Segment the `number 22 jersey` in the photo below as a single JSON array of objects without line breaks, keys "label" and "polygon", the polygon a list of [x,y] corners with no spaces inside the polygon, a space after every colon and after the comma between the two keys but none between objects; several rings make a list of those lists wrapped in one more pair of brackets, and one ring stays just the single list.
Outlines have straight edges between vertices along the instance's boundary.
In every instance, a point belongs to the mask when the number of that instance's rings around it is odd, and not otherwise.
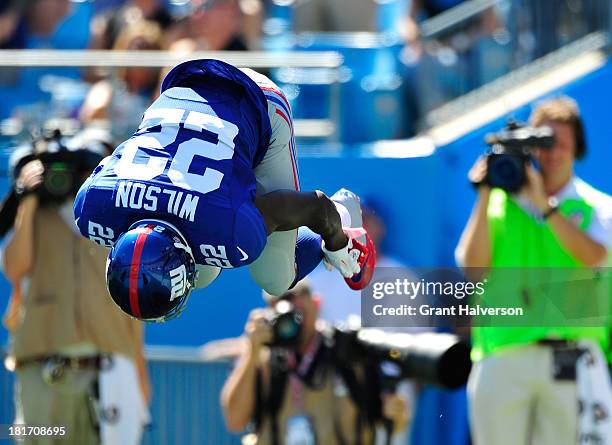
[{"label": "number 22 jersey", "polygon": [[94,171],[78,192],[74,208],[76,224],[83,235],[109,248],[134,222],[145,219],[155,219],[169,223],[180,231],[192,249],[196,262],[226,268],[243,266],[256,259],[265,246],[267,233],[263,218],[254,204],[256,189],[254,169],[264,157],[269,144],[271,131],[266,98],[258,85],[239,69],[218,60],[194,60],[178,65],[164,78],[160,96],[144,114],[142,123],[134,135],[115,149]]}]

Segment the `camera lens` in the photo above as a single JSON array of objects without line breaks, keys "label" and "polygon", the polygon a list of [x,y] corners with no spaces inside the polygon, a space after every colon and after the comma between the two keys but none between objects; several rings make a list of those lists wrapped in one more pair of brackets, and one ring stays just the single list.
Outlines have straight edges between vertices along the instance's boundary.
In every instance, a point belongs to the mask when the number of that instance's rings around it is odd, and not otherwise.
[{"label": "camera lens", "polygon": [[301,318],[300,314],[292,313],[288,313],[279,317],[277,320],[275,332],[279,339],[287,341],[295,338],[299,335],[301,327]]},{"label": "camera lens", "polygon": [[45,187],[49,194],[56,196],[64,196],[68,194],[72,187],[72,176],[66,165],[59,163],[53,163],[46,173],[44,181]]},{"label": "camera lens", "polygon": [[279,346],[294,346],[298,344],[302,333],[303,316],[300,312],[295,310],[294,306],[289,301],[279,301],[270,320],[273,331],[273,344]]},{"label": "camera lens", "polygon": [[493,155],[489,158],[488,171],[488,182],[493,187],[498,187],[510,192],[516,192],[521,188],[525,181],[524,162],[524,158],[513,154],[501,154],[497,155]]}]

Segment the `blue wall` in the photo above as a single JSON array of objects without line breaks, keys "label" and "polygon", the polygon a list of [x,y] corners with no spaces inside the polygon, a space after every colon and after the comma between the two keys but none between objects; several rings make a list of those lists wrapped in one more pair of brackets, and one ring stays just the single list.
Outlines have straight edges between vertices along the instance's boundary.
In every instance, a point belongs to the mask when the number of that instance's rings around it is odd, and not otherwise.
[{"label": "blue wall", "polygon": [[[474,194],[466,179],[466,174],[474,160],[485,148],[482,139],[485,133],[496,130],[503,125],[504,119],[500,119],[446,146],[439,148],[433,156],[399,159],[360,156],[358,150],[347,150],[343,156],[325,157],[303,157],[299,163],[303,190],[320,189],[329,194],[343,186],[385,204],[389,236],[384,250],[413,266],[453,265],[453,250],[472,206]],[[259,291],[250,279],[246,270],[224,271],[220,278],[207,289],[193,293],[188,308],[179,319],[164,325],[147,325],[146,341],[150,344],[198,345],[210,340],[241,334],[249,310],[262,304]],[[612,66],[610,63],[601,69],[565,87],[561,91],[577,98],[585,119],[589,150],[587,158],[578,164],[578,174],[603,191],[612,194],[612,176],[610,172],[612,127],[609,123],[609,103],[612,98]],[[526,119],[531,107],[523,107],[512,114],[515,118]],[[0,295],[8,297],[9,289],[5,281],[0,277]],[[0,181],[0,191],[6,190],[6,181],[3,177]],[[0,342],[6,342],[6,332],[0,329]]]}]

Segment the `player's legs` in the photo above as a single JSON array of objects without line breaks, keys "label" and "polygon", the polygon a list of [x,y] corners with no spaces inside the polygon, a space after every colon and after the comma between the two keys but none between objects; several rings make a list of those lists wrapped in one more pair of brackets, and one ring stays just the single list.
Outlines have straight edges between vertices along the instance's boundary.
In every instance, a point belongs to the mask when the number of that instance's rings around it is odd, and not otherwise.
[{"label": "player's legs", "polygon": [[[286,291],[293,283],[306,276],[316,267],[323,257],[320,236],[303,227],[299,231],[275,232],[268,237],[266,246],[258,259],[251,264],[250,271],[253,278],[264,290],[273,295],[279,295]],[[254,171],[257,183],[257,194],[261,195],[278,190],[299,190],[299,180],[290,110],[287,102],[276,86],[264,76],[249,70],[244,70],[262,89],[268,100],[268,113],[272,131],[270,145],[263,160]],[[335,201],[345,227],[361,227],[361,211],[357,197],[352,193],[343,189],[330,198]]]},{"label": "player's legs", "polygon": [[[299,190],[299,183],[290,118],[280,105],[276,105],[269,100],[269,114],[272,130],[271,143],[264,158],[254,171],[256,178],[258,196],[277,190]],[[249,266],[249,270],[255,282],[266,291],[274,295],[280,295],[289,288],[296,278],[295,253],[298,231],[293,230],[272,233],[268,236],[266,246],[260,256]],[[276,95],[276,100],[283,101],[281,95]]]},{"label": "player's legs", "polygon": [[205,265],[201,265],[197,264],[196,267],[197,273],[197,277],[195,285],[195,288],[204,288],[210,285],[219,275],[221,271],[221,268],[215,266]]},{"label": "player's legs", "polygon": [[268,238],[266,246],[258,259],[253,262],[249,267],[250,274],[256,283],[267,292],[273,295],[279,295],[285,292],[291,285],[294,281],[296,276],[295,263],[295,247],[297,239],[297,230],[272,233]]},{"label": "player's legs", "polygon": [[[305,227],[301,227],[299,231],[295,230],[274,233],[268,236],[266,246],[258,259],[252,263],[249,269],[253,278],[259,286],[272,295],[280,295],[290,288],[292,284],[307,276],[319,263],[323,258],[321,247],[321,237]],[[298,190],[299,186],[294,161],[293,153],[287,140],[291,136],[277,132],[273,124],[273,143],[262,162],[255,170],[259,195],[282,189],[289,189]],[[357,195],[345,189],[341,189],[330,198],[335,202],[344,227],[362,227],[361,209]]]}]

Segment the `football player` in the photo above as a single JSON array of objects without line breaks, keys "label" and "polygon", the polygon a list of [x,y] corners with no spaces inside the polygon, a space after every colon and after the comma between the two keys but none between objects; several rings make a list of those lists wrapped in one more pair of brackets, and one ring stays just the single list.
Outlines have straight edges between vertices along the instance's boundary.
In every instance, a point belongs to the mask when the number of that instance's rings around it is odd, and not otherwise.
[{"label": "football player", "polygon": [[111,248],[107,263],[106,277],[110,295],[123,311],[136,318],[149,321],[166,321],[182,312],[192,288],[208,286],[219,274],[221,269],[248,266],[255,281],[269,294],[281,295],[314,269],[322,259],[340,271],[351,288],[360,289],[369,283],[375,263],[374,247],[362,226],[359,198],[344,188],[329,198],[320,191],[300,192],[290,107],[285,97],[276,85],[263,75],[216,60],[192,60],[176,66],[163,80],[160,97],[148,108],[137,131],[97,167],[78,192],[74,210],[76,223],[83,236]]}]

